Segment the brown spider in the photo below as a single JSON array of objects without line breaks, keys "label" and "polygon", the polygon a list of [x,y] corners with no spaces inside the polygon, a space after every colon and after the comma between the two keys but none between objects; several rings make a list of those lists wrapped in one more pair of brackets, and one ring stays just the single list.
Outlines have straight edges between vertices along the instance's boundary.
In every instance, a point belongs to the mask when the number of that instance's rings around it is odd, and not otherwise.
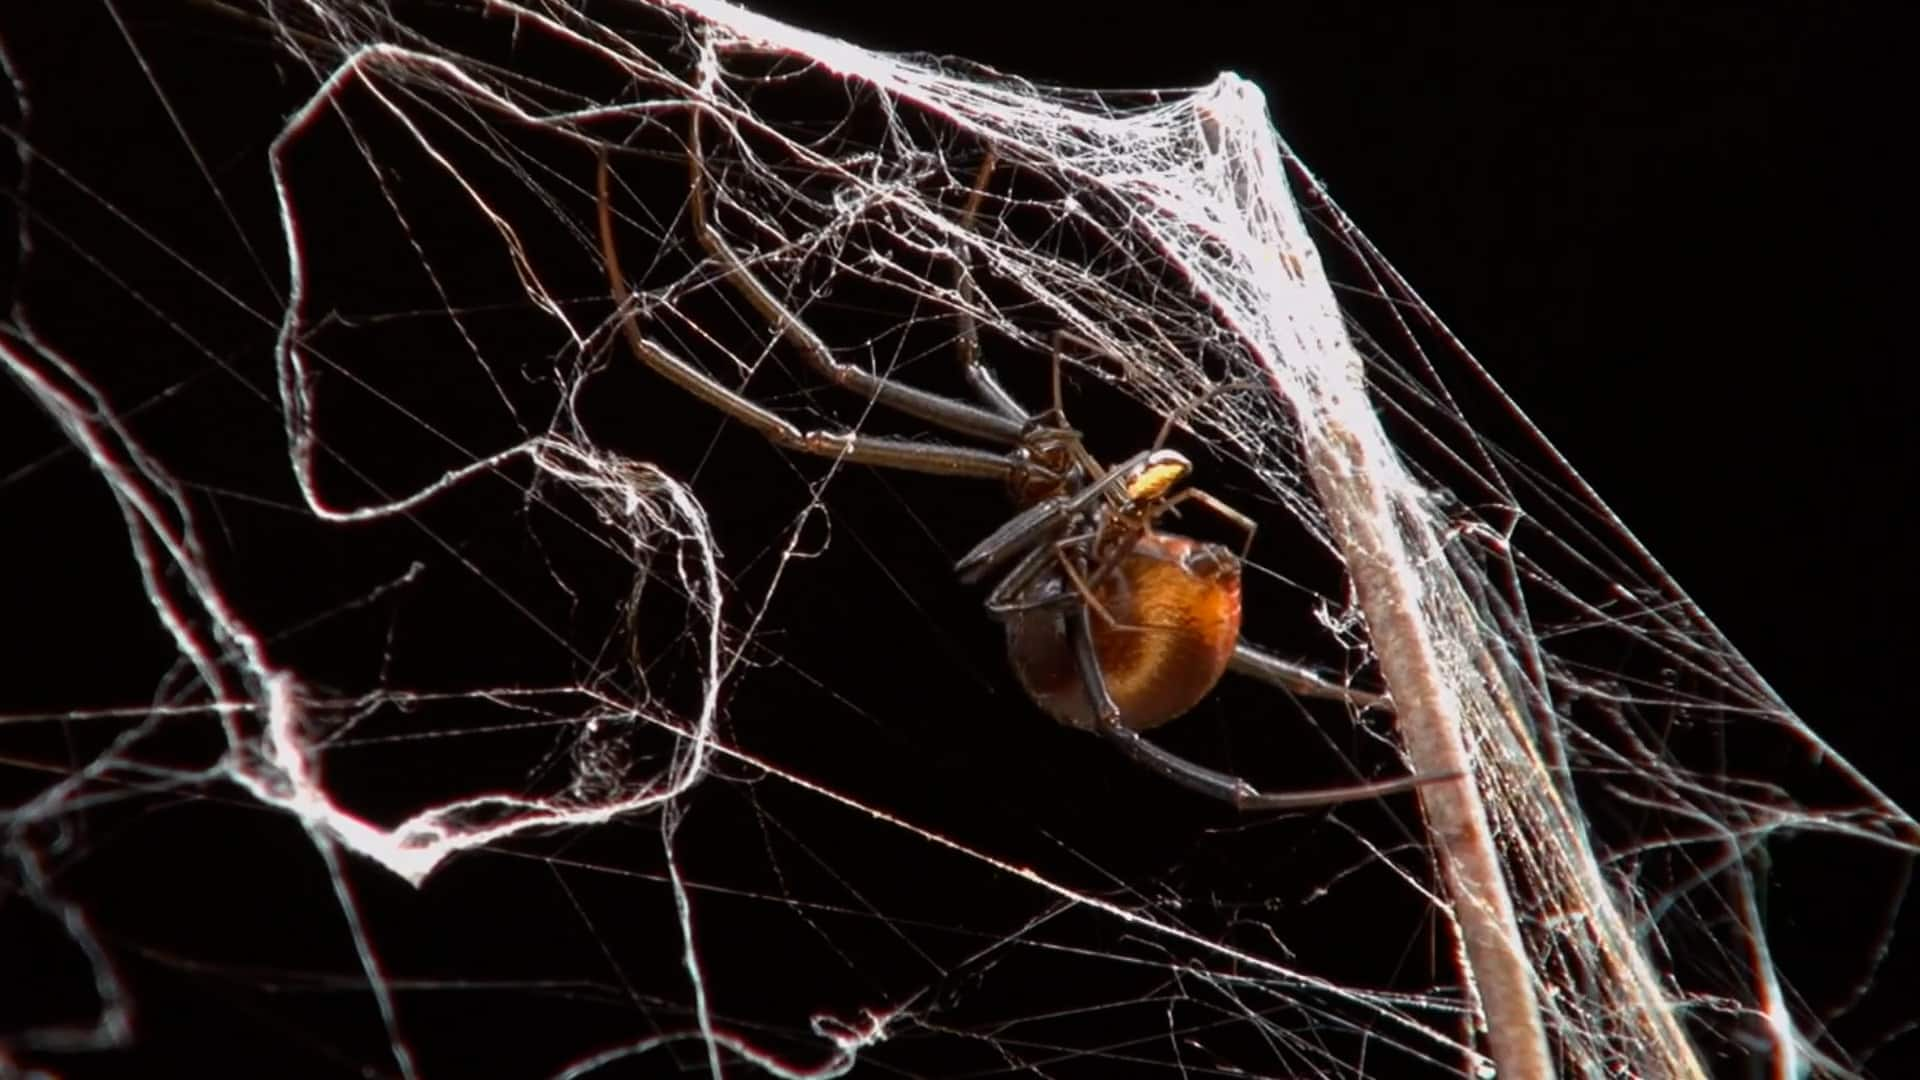
[{"label": "brown spider", "polygon": [[[827,345],[756,277],[709,220],[700,110],[692,108],[687,147],[692,230],[724,278],[821,377],[864,398],[959,435],[1004,447],[998,451],[841,431],[805,430],[727,387],[641,332],[634,320],[637,305],[618,262],[604,153],[596,174],[600,243],[623,334],[636,357],[674,384],[783,448],[843,461],[941,475],[999,479],[1023,509],[959,560],[956,573],[969,584],[1000,573],[984,605],[1007,629],[1010,661],[1025,691],[1057,721],[1106,736],[1131,758],[1186,787],[1247,809],[1290,809],[1381,797],[1448,777],[1422,776],[1304,792],[1267,794],[1236,777],[1195,764],[1147,740],[1140,733],[1186,713],[1231,669],[1296,693],[1366,706],[1382,699],[1339,686],[1241,642],[1240,555],[1222,546],[1157,530],[1158,517],[1191,498],[1253,535],[1253,521],[1198,489],[1173,490],[1192,470],[1186,457],[1160,446],[1175,422],[1168,418],[1154,446],[1109,469],[1094,459],[1062,416],[1056,348],[1053,409],[1038,415],[1026,411],[981,361],[977,327],[966,312],[972,284],[963,264],[955,269],[962,296],[958,346],[963,371],[983,403],[973,404],[904,385],[835,359]],[[969,228],[995,163],[990,155],[980,171],[960,224]]]}]

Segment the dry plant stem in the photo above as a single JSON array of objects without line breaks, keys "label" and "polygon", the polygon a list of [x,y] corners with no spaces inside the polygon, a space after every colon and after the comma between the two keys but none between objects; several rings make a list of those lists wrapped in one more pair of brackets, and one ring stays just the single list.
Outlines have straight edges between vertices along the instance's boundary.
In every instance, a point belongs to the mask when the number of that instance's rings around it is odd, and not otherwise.
[{"label": "dry plant stem", "polygon": [[1544,1080],[1554,1075],[1533,977],[1483,803],[1475,783],[1456,698],[1445,681],[1433,639],[1421,614],[1422,587],[1396,530],[1393,509],[1374,480],[1377,463],[1368,462],[1364,442],[1331,417],[1325,427],[1308,431],[1307,461],[1335,539],[1342,551],[1392,700],[1401,736],[1416,775],[1454,773],[1464,779],[1419,787],[1421,803],[1486,1020],[1488,1048],[1502,1080]]}]

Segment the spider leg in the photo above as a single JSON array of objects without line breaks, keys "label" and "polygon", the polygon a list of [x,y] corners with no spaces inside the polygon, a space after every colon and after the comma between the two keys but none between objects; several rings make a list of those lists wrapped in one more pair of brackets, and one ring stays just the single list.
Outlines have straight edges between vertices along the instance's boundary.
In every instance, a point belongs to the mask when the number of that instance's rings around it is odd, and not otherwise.
[{"label": "spider leg", "polygon": [[1340,684],[1308,667],[1287,661],[1242,642],[1237,646],[1229,662],[1229,670],[1279,687],[1299,696],[1344,702],[1357,708],[1392,705],[1386,695],[1354,689]]},{"label": "spider leg", "polygon": [[1046,471],[1024,455],[902,439],[862,435],[847,431],[803,431],[787,420],[734,391],[640,332],[631,311],[634,300],[620,267],[613,231],[607,161],[602,155],[597,169],[598,223],[603,258],[614,297],[621,308],[621,329],[635,357],[685,391],[762,435],[775,445],[791,450],[863,464],[942,475],[998,479],[1011,484]]},{"label": "spider leg", "polygon": [[[963,374],[979,398],[1000,414],[1026,422],[1037,419],[999,381],[993,370],[983,362],[975,306],[978,293],[971,271],[971,248],[965,248],[954,256],[954,281],[959,300],[954,311],[957,330],[956,349]],[[1053,331],[1051,354],[1051,408],[1039,418],[1060,429],[1067,430],[1062,391],[1063,341],[1074,340],[1063,328]],[[998,163],[996,153],[989,147],[978,169],[958,223],[960,231],[971,233],[992,175]]]},{"label": "spider leg", "polygon": [[990,147],[977,171],[958,223],[953,254],[955,349],[961,370],[977,398],[997,413],[1024,424],[1028,434],[1020,449],[1043,467],[1036,483],[1013,486],[1008,490],[1016,503],[1026,504],[1044,496],[1077,489],[1090,477],[1101,476],[1102,468],[1085,449],[1066,417],[1062,397],[1060,331],[1056,331],[1051,360],[1052,390],[1050,410],[1032,414],[999,380],[993,369],[983,362],[977,313],[978,288],[972,273],[973,245],[959,241],[959,236],[971,235],[997,159]]},{"label": "spider leg", "polygon": [[[1100,617],[1101,621],[1109,628],[1134,632],[1149,632],[1157,628],[1122,623],[1102,604],[1087,577],[1075,564],[1075,560],[1067,557],[1066,548],[1068,540],[1055,545],[1057,564],[1074,587],[1075,595],[1084,605],[1087,611]],[[1105,685],[1104,672],[1101,672],[1101,683]],[[1116,567],[1120,564],[1117,558],[1112,564]]]},{"label": "spider leg", "polygon": [[1001,619],[1024,612],[1065,603],[1072,596],[1055,583],[1033,595],[1032,587],[1043,580],[1043,574],[1055,565],[1056,549],[1052,544],[1031,548],[994,587],[982,604],[989,615]]},{"label": "spider leg", "polygon": [[[1017,513],[982,540],[955,564],[956,574],[964,584],[976,583],[1017,556],[1034,552],[1063,531],[1070,518],[1074,497],[1056,496],[1043,500]],[[1004,590],[997,586],[993,593],[997,596]]]},{"label": "spider leg", "polygon": [[698,242],[721,267],[723,277],[822,377],[867,399],[954,432],[1009,446],[1021,446],[1028,438],[1028,426],[1024,416],[1017,418],[889,380],[834,358],[828,346],[757,278],[710,220],[706,188],[707,173],[701,139],[701,108],[690,111],[688,158],[691,186],[691,218]]},{"label": "spider leg", "polygon": [[1113,489],[1129,481],[1160,452],[1150,450],[1138,453],[1070,496],[1055,496],[1043,499],[1015,515],[980,542],[956,563],[955,572],[964,583],[976,582],[1017,557],[1058,537],[1068,523]]},{"label": "spider leg", "polygon": [[[973,313],[977,292],[971,272],[971,248],[963,248],[954,255],[955,288],[959,298],[955,308],[957,330],[956,349],[962,371],[977,396],[1000,414],[1025,423],[1031,416],[982,361],[977,319]],[[978,170],[958,224],[960,231],[971,233],[988,184],[997,162],[994,152],[989,148]]]},{"label": "spider leg", "polygon": [[[1100,601],[1093,586],[1078,565],[1086,543],[1097,538],[1097,534],[1080,533],[1063,536],[1048,545],[1034,548],[997,584],[983,604],[991,616],[1003,620],[1039,610],[1082,603],[1092,610],[1108,628],[1148,633],[1161,628],[1120,622]],[[1045,573],[1054,569],[1062,571],[1071,589],[1062,584],[1061,579],[1044,577]]]},{"label": "spider leg", "polygon": [[1112,698],[1100,666],[1087,608],[1079,606],[1070,616],[1076,659],[1096,722],[1094,729],[1130,758],[1178,785],[1230,804],[1241,810],[1292,810],[1374,799],[1408,791],[1427,783],[1454,778],[1451,774],[1436,776],[1412,776],[1372,783],[1288,793],[1263,793],[1240,778],[1202,766],[1161,747],[1119,722],[1120,710]]},{"label": "spider leg", "polygon": [[1244,562],[1250,552],[1258,527],[1254,520],[1222,500],[1199,488],[1185,488],[1167,499],[1155,515],[1169,511],[1183,502],[1191,499],[1241,531],[1244,537],[1238,554]]}]

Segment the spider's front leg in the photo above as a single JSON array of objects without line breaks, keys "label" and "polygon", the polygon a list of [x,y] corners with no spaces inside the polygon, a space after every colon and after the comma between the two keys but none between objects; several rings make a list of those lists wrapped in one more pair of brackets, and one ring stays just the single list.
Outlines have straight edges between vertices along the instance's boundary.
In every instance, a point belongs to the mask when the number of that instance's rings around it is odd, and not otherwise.
[{"label": "spider's front leg", "polygon": [[[615,321],[635,357],[687,393],[782,448],[841,461],[946,476],[997,479],[1007,484],[1028,483],[1045,469],[1014,450],[1000,451],[865,434],[850,430],[802,430],[784,417],[727,386],[656,339],[643,334],[636,321],[642,305],[629,288],[619,261],[611,202],[609,163],[604,153],[598,157],[595,184],[601,253],[616,308]],[[868,398],[941,423],[956,433],[981,435],[1018,448],[1028,436],[1025,425],[976,408],[892,383],[832,359],[823,343],[765,289],[706,221],[702,202],[695,198],[697,231],[731,273],[729,280],[778,325],[786,338],[800,343],[802,355],[837,382],[867,394]],[[696,185],[705,182],[696,137],[691,154]]]}]

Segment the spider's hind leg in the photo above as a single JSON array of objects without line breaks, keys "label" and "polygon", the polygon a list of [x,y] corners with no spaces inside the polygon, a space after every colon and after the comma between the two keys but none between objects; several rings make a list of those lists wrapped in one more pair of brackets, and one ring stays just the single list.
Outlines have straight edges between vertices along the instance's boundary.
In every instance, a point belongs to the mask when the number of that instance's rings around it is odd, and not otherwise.
[{"label": "spider's hind leg", "polygon": [[1427,783],[1456,779],[1453,775],[1403,777],[1399,779],[1335,788],[1285,793],[1263,793],[1241,778],[1202,766],[1161,747],[1121,723],[1121,713],[1108,688],[1095,645],[1089,609],[1081,605],[1069,617],[1079,671],[1095,720],[1095,730],[1131,759],[1179,785],[1230,804],[1241,810],[1292,810],[1368,800],[1408,791]]}]

